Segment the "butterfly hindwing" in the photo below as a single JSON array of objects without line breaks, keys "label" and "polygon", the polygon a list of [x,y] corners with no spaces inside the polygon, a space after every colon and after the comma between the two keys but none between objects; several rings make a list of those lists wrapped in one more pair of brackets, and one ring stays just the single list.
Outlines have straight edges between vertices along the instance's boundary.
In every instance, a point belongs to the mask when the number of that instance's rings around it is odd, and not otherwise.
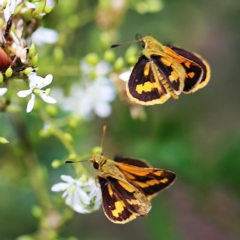
[{"label": "butterfly hindwing", "polygon": [[168,92],[172,92],[173,91],[176,95],[180,95],[182,91],[184,86],[185,72],[185,71],[181,64],[177,63],[179,62],[172,61],[172,59],[165,55],[151,55],[151,59],[155,64],[156,65],[159,72],[163,77],[162,83],[165,79],[167,81],[164,85]]},{"label": "butterfly hindwing", "polygon": [[102,195],[102,202],[104,211],[107,217],[112,221],[116,223],[125,223],[130,221],[141,215],[146,215],[151,208],[151,204],[145,195],[131,184],[123,180],[119,180],[110,176],[106,179],[99,177],[99,183],[101,187]]},{"label": "butterfly hindwing", "polygon": [[132,220],[136,218],[137,216],[136,214],[129,211],[126,207],[124,203],[113,191],[112,184],[110,184],[108,180],[100,177],[98,177],[102,195],[102,204],[103,210],[108,219],[116,223],[125,223]]}]

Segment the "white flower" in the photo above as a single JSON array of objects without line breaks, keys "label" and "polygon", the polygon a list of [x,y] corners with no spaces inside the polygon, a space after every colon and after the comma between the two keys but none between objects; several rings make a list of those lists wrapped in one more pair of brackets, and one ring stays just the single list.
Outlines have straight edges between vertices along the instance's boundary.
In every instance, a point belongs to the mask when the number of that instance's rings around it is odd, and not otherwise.
[{"label": "white flower", "polygon": [[90,213],[96,210],[98,210],[101,205],[101,193],[99,185],[97,184],[93,178],[88,178],[84,175],[79,179],[78,180],[74,179],[70,176],[65,175],[61,175],[61,179],[66,182],[64,182],[58,183],[52,186],[51,190],[55,192],[65,191],[61,197],[66,198],[65,203],[71,207],[71,208],[77,212],[82,213]]},{"label": "white flower", "polygon": [[77,84],[72,84],[70,91],[70,96],[66,98],[62,99],[61,103],[64,110],[70,111],[79,115],[86,120],[90,118],[93,112],[98,116],[102,118],[108,117],[111,113],[111,107],[110,102],[115,99],[115,91],[109,79],[103,77],[91,82],[87,82],[85,88],[84,88]]},{"label": "white flower", "polygon": [[[8,20],[14,12],[17,6],[21,1],[22,3],[22,0],[8,0],[7,3],[5,10],[4,8],[4,13],[5,21],[9,21]],[[2,6],[3,4],[5,1],[6,0],[1,0],[0,3]]]},{"label": "white flower", "polygon": [[[107,76],[111,69],[110,65],[104,61],[100,61],[97,65],[92,65],[83,60],[80,64],[80,69],[82,72],[82,78],[83,84],[81,85],[77,83],[71,85],[69,95],[68,97],[64,97],[63,93],[61,89],[53,89],[52,94],[58,99],[61,106],[64,110],[69,111],[76,115],[76,114],[85,120],[90,120],[94,113],[98,116],[102,118],[108,117],[111,113],[111,107],[110,102],[115,99],[115,90],[110,80]],[[88,80],[93,78],[95,80]]]},{"label": "white flower", "polygon": [[8,89],[6,88],[0,88],[0,96],[2,96],[6,93]]},{"label": "white flower", "polygon": [[119,77],[120,79],[126,82],[128,82],[132,71],[128,70],[130,71],[126,71],[120,74]]},{"label": "white flower", "polygon": [[53,0],[47,0],[46,3],[47,6],[53,7],[55,5],[55,1]]},{"label": "white flower", "polygon": [[84,60],[83,59],[80,63],[80,69],[83,73],[83,75],[87,75],[92,73],[96,73],[94,74],[99,77],[106,75],[110,72],[111,68],[110,64],[105,61],[100,61],[96,66],[88,63]]},{"label": "white flower", "polygon": [[48,28],[40,27],[31,35],[32,42],[39,46],[41,46],[45,44],[52,44],[57,42],[59,37],[59,34],[54,30]]},{"label": "white flower", "polygon": [[31,98],[28,103],[26,112],[27,111],[28,112],[32,111],[33,107],[35,102],[36,94],[40,96],[45,102],[52,104],[56,103],[56,100],[53,98],[49,96],[50,90],[51,89],[41,90],[41,89],[46,86],[50,84],[52,82],[53,76],[50,74],[49,74],[44,78],[37,76],[35,72],[33,72],[28,75],[29,79],[29,90],[23,90],[18,92],[17,95],[20,97],[25,97],[31,94]]}]

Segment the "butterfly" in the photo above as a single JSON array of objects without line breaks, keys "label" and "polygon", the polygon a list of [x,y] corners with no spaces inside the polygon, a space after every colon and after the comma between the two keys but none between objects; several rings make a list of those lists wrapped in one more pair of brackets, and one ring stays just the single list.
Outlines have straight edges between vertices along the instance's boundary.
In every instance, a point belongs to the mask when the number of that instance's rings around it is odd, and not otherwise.
[{"label": "butterfly", "polygon": [[[135,102],[142,105],[164,104],[170,97],[177,99],[182,92],[186,94],[194,92],[207,85],[210,79],[210,67],[206,61],[199,55],[175,46],[169,45],[164,46],[151,36],[145,36],[136,41],[140,42],[146,53],[140,56],[131,73],[126,89],[127,94],[130,99]],[[116,47],[121,44],[115,44],[110,47]]]},{"label": "butterfly", "polygon": [[112,160],[104,156],[100,153],[96,153],[91,156],[90,161],[97,172],[97,179],[100,185],[102,196],[102,204],[103,210],[108,219],[114,223],[123,224],[133,220],[138,216],[146,216],[151,209],[151,204],[150,200],[160,191],[169,187],[175,180],[176,176],[173,172],[166,170],[156,168],[152,168],[149,164],[142,160],[135,159],[117,156]]}]

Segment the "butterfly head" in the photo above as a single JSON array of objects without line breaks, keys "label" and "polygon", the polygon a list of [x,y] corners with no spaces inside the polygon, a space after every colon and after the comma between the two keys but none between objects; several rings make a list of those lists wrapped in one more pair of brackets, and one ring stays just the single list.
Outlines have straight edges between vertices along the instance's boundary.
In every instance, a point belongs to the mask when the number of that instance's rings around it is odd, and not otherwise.
[{"label": "butterfly head", "polygon": [[163,45],[160,43],[155,39],[151,36],[145,36],[144,38],[143,36],[141,40],[142,46],[146,51],[147,52],[150,54],[151,54],[153,48],[154,49],[159,51],[163,51]]},{"label": "butterfly head", "polygon": [[90,161],[92,164],[94,169],[99,170],[104,163],[105,163],[105,159],[107,159],[100,153],[96,153],[92,155],[90,159]]}]

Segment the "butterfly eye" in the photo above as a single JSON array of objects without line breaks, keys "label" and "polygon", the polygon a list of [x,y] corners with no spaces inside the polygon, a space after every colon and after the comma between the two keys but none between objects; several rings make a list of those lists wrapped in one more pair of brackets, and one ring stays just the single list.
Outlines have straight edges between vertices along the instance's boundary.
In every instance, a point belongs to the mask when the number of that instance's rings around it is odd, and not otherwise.
[{"label": "butterfly eye", "polygon": [[145,44],[146,45],[144,41],[142,41],[141,44],[142,48],[145,48]]},{"label": "butterfly eye", "polygon": [[99,169],[99,165],[96,161],[95,163],[94,161],[93,166],[95,169]]}]

